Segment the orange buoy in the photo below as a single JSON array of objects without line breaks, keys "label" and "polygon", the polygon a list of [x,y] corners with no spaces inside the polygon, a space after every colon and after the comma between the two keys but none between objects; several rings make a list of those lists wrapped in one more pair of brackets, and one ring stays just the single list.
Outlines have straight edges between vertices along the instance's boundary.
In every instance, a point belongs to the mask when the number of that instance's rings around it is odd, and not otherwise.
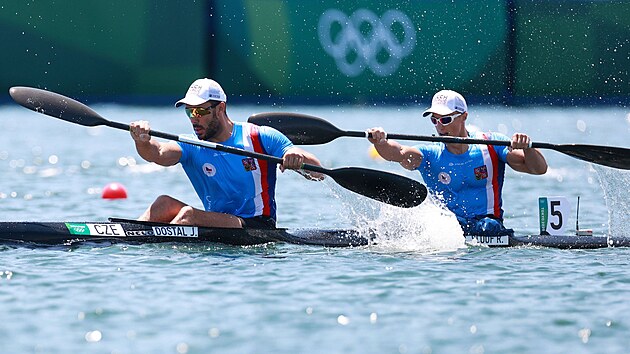
[{"label": "orange buoy", "polygon": [[123,199],[127,198],[127,193],[126,189],[122,184],[115,182],[107,184],[103,189],[102,196],[103,199]]}]

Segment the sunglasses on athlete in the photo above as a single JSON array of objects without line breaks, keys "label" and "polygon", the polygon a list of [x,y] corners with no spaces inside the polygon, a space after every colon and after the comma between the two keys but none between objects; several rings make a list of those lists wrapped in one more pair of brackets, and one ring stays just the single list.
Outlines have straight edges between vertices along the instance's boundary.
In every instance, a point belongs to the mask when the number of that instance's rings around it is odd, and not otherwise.
[{"label": "sunglasses on athlete", "polygon": [[212,109],[213,109],[220,103],[218,103],[206,108],[199,107],[191,108],[186,108],[185,110],[186,114],[190,119],[195,118],[199,118],[206,115],[210,114]]},{"label": "sunglasses on athlete", "polygon": [[438,121],[444,126],[448,125],[452,123],[454,119],[463,114],[458,112],[458,113],[450,115],[451,116],[434,117],[432,114],[430,118],[433,124],[436,125],[438,124]]}]

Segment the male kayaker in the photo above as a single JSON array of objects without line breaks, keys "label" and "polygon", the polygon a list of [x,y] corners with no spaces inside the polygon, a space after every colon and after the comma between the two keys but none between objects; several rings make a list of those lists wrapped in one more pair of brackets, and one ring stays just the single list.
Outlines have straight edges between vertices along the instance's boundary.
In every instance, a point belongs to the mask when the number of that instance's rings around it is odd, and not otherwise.
[{"label": "male kayaker", "polygon": [[[231,154],[180,142],[160,142],[149,135],[150,127],[148,121],[131,122],[130,132],[139,155],[146,160],[164,166],[181,164],[202,202],[205,210],[198,209],[167,195],[159,196],[138,220],[216,227],[239,228],[275,228],[276,220],[275,188],[276,184],[276,164],[263,160]],[[321,166],[320,162],[314,155],[294,146],[288,138],[273,128],[253,125],[249,123],[231,121],[226,111],[227,97],[221,86],[214,80],[204,78],[193,81],[184,98],[175,103],[176,108],[183,105],[198,139],[282,158],[281,172],[287,169],[300,169],[303,163]],[[322,174],[300,171],[306,178],[317,180],[324,179]]]},{"label": "male kayaker", "polygon": [[[545,159],[539,150],[530,147],[530,137],[522,133],[516,133],[511,137],[511,146],[472,145],[455,143],[441,143],[406,146],[387,139],[386,131],[378,127],[367,130],[373,136],[368,140],[374,144],[376,150],[385,160],[398,162],[406,169],[419,171],[430,190],[445,203],[446,207],[454,213],[466,235],[486,235],[490,236],[507,234],[512,231],[503,226],[502,191],[506,163],[516,171],[538,175],[546,173],[548,167]],[[422,116],[431,120],[440,136],[445,136],[493,140],[510,140],[507,136],[499,133],[468,132],[465,123],[468,115],[467,105],[462,95],[452,90],[441,90],[433,96],[431,107],[422,113]]]}]

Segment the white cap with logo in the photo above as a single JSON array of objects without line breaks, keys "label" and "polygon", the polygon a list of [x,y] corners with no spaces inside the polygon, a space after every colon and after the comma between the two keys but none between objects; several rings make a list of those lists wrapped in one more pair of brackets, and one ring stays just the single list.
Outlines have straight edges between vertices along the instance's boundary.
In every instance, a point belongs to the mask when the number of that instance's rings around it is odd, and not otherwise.
[{"label": "white cap with logo", "polygon": [[226,102],[227,101],[227,97],[221,86],[215,81],[207,78],[203,78],[194,81],[190,86],[184,98],[181,99],[174,104],[177,108],[183,104],[194,106],[200,105],[210,100]]},{"label": "white cap with logo", "polygon": [[467,105],[465,100],[462,95],[454,91],[450,90],[441,90],[434,95],[432,100],[431,107],[423,112],[422,115],[423,117],[427,117],[434,113],[441,115],[446,115],[456,111],[462,113],[467,112]]}]

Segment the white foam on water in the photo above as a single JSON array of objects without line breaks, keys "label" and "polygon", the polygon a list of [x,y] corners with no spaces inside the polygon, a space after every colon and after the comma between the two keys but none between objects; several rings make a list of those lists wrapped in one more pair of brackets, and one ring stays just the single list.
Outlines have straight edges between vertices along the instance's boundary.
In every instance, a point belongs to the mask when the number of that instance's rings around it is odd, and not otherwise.
[{"label": "white foam on water", "polygon": [[340,217],[348,221],[363,234],[374,236],[369,248],[384,252],[436,252],[451,251],[466,247],[462,231],[454,214],[441,205],[439,201],[430,196],[419,206],[411,208],[401,208],[359,197],[352,193],[345,191],[340,187],[329,184],[333,192],[342,202],[345,207],[340,211]]},{"label": "white foam on water", "polygon": [[367,227],[375,231],[377,236],[373,241],[374,248],[385,251],[427,251],[432,252],[451,251],[466,247],[462,231],[454,214],[436,203],[434,199],[429,198],[420,206],[408,209],[404,209],[383,205],[377,218],[368,223]]},{"label": "white foam on water", "polygon": [[601,185],[604,191],[605,198],[609,216],[609,235],[614,236],[630,236],[630,226],[628,223],[628,215],[630,215],[630,200],[628,197],[627,190],[630,183],[630,171],[610,168],[598,165],[593,166],[599,177]]}]

